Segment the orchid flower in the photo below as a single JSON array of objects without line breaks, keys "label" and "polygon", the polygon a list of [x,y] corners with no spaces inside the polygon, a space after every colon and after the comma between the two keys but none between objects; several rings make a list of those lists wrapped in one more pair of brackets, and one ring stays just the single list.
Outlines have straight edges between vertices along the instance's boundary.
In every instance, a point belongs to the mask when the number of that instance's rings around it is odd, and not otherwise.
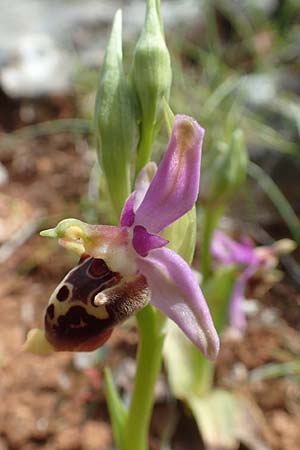
[{"label": "orchid flower", "polygon": [[28,337],[25,347],[31,351],[39,351],[41,343],[50,350],[65,350],[88,351],[97,348],[107,340],[116,325],[150,303],[175,322],[195,345],[210,359],[214,359],[218,353],[219,341],[206,302],[190,267],[178,254],[165,246],[169,243],[162,235],[163,230],[190,210],[197,199],[200,179],[201,150],[204,131],[193,118],[177,114],[166,151],[158,168],[154,163],[148,163],[141,172],[136,182],[135,190],[126,201],[122,212],[119,226],[90,225],[75,219],[67,219],[62,221],[53,229],[42,232],[43,236],[58,237],[61,245],[74,251],[80,255],[79,264],[69,272],[51,295],[45,314],[45,330],[32,330]]},{"label": "orchid flower", "polygon": [[243,302],[245,298],[245,292],[247,284],[251,277],[260,270],[271,269],[277,266],[278,260],[277,255],[281,253],[286,253],[292,251],[294,247],[293,241],[286,239],[277,242],[270,246],[261,246],[255,247],[252,241],[248,237],[243,237],[239,243],[218,229],[214,234],[212,241],[211,250],[213,256],[221,263],[225,265],[235,264],[243,268],[233,288],[229,309],[229,321],[232,326],[241,330],[245,329],[246,323],[246,319],[242,307]]}]

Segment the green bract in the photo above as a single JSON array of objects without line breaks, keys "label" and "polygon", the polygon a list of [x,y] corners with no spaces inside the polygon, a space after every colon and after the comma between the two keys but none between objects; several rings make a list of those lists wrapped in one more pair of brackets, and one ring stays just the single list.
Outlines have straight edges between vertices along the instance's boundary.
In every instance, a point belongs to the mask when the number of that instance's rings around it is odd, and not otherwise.
[{"label": "green bract", "polygon": [[139,102],[141,115],[139,151],[137,172],[148,162],[150,156],[151,146],[155,132],[159,124],[160,120],[162,107],[161,103],[163,96],[168,100],[171,84],[172,76],[170,60],[170,56],[165,42],[160,17],[160,8],[159,1],[151,0],[147,0],[147,7],[146,16],[143,29],[135,49],[132,71],[132,83]]},{"label": "green bract", "polygon": [[115,212],[119,215],[125,200],[131,192],[130,185],[130,167],[136,132],[136,123],[133,102],[133,95],[124,73],[122,61],[122,15],[120,9],[115,16],[109,42],[107,46],[104,63],[102,67],[97,93],[95,112],[95,127],[97,142],[99,161],[105,175],[108,189]]}]

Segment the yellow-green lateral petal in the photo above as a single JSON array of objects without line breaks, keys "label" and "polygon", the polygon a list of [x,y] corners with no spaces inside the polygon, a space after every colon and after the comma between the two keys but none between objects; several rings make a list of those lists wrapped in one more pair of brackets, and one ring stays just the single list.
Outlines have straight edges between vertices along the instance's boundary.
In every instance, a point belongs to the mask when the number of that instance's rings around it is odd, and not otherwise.
[{"label": "yellow-green lateral petal", "polygon": [[55,351],[54,347],[49,343],[45,336],[44,331],[45,330],[39,329],[33,329],[28,332],[27,338],[23,346],[23,350],[26,352],[32,353],[38,355],[47,355]]}]

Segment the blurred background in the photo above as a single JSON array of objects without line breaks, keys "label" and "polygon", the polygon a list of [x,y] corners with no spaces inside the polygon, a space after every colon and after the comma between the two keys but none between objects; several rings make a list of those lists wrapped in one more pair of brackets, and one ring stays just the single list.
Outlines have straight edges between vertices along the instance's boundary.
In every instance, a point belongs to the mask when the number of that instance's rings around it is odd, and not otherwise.
[{"label": "blurred background", "polygon": [[[38,231],[53,226],[64,217],[77,217],[92,223],[110,223],[106,201],[98,191],[96,157],[92,122],[97,81],[114,13],[121,6],[123,13],[124,60],[129,71],[133,48],[144,21],[145,2],[136,0],[0,0],[0,316],[0,450],[108,450],[113,448],[102,370],[106,364],[112,368],[117,385],[125,400],[129,396],[135,369],[135,353],[138,338],[133,320],[116,330],[106,346],[90,354],[56,354],[44,358],[22,353],[21,348],[28,329],[42,325],[43,310],[53,289],[77,259],[58,247],[57,243],[39,237]],[[243,130],[250,159],[247,182],[231,201],[222,220],[224,228],[238,237],[245,233],[259,246],[271,245],[278,239],[289,238],[296,242],[294,253],[281,257],[276,268],[266,277],[257,277],[249,283],[245,305],[248,325],[242,334],[229,327],[223,334],[221,354],[216,364],[215,387],[242,395],[248,406],[245,420],[236,425],[232,436],[232,423],[217,419],[214,425],[215,435],[204,432],[205,424],[182,402],[175,400],[165,369],[157,383],[155,411],[151,427],[150,449],[196,450],[207,449],[300,450],[300,268],[299,261],[300,221],[300,5],[298,0],[164,0],[162,6],[166,37],[172,60],[173,80],[170,102],[173,112],[193,115],[206,129],[199,211],[206,202],[207,177],[205,171],[214,145],[238,128]],[[155,143],[154,156],[159,160],[168,138],[164,128]],[[198,247],[193,265],[199,271],[201,254]],[[223,404],[224,416],[231,417]]]}]

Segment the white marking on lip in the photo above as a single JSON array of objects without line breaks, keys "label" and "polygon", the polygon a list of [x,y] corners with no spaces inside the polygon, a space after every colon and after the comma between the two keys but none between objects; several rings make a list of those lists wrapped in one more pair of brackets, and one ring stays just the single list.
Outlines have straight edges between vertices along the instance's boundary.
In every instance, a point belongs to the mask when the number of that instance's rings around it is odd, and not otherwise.
[{"label": "white marking on lip", "polygon": [[101,292],[97,294],[94,299],[94,305],[97,306],[103,305],[108,302],[108,299],[106,295]]}]

